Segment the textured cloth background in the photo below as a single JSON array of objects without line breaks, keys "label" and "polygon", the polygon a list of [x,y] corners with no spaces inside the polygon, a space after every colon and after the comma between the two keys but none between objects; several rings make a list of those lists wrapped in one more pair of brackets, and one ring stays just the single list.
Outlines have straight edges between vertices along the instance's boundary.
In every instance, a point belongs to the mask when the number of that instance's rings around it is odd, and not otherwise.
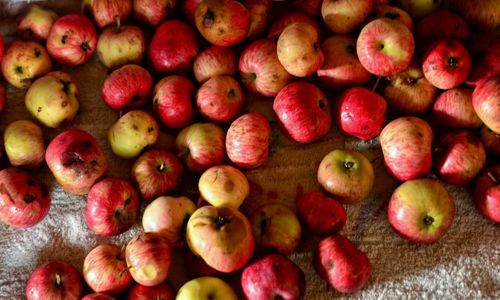
[{"label": "textured cloth background", "polygon": [[[442,240],[432,245],[414,245],[400,238],[389,226],[386,215],[387,203],[392,191],[397,185],[384,170],[379,147],[376,141],[369,143],[346,137],[335,128],[319,142],[306,146],[300,146],[289,141],[282,135],[274,124],[272,149],[268,163],[259,168],[246,173],[252,182],[252,190],[242,209],[248,213],[263,202],[282,202],[294,208],[297,193],[319,189],[316,179],[316,169],[323,156],[335,148],[347,148],[360,150],[373,161],[377,174],[375,186],[371,196],[359,205],[347,207],[348,221],[341,233],[353,240],[368,256],[373,266],[373,273],[369,282],[363,290],[351,295],[341,295],[332,289],[315,274],[312,264],[312,251],[319,239],[305,231],[300,248],[290,257],[306,272],[306,299],[352,298],[357,299],[500,299],[500,227],[477,214],[471,199],[470,188],[446,186],[455,199],[457,211],[452,227]],[[58,259],[67,261],[81,270],[86,254],[99,243],[108,242],[123,245],[141,230],[140,221],[129,231],[115,238],[98,238],[87,227],[83,218],[86,197],[72,196],[64,192],[55,182],[46,166],[35,172],[51,188],[52,204],[49,214],[41,223],[30,229],[17,230],[0,223],[0,299],[24,299],[24,288],[31,272],[39,265],[49,260]],[[104,105],[100,95],[101,86],[107,72],[94,57],[91,62],[72,70],[55,65],[55,69],[67,70],[74,76],[80,91],[80,112],[73,124],[65,128],[44,131],[47,142],[58,133],[70,127],[82,128],[94,135],[105,152],[109,163],[109,176],[128,176],[132,161],[121,160],[112,155],[106,140],[107,129],[119,116]],[[31,119],[24,106],[24,92],[8,86],[7,110],[0,116],[0,128],[2,132],[10,122],[20,119]],[[13,38],[14,18],[20,8],[16,3],[3,3],[2,11],[1,31],[9,41]],[[175,252],[169,280],[176,289],[185,281],[186,276],[181,257]],[[248,99],[247,110],[262,112],[273,120],[272,99],[253,99]],[[80,1],[53,1],[52,6],[60,13],[78,10]],[[175,134],[164,131],[159,142],[164,147],[171,148]],[[236,284],[238,279],[234,277],[230,281]],[[193,193],[191,199],[197,200]],[[190,178],[191,183],[197,178]]]}]

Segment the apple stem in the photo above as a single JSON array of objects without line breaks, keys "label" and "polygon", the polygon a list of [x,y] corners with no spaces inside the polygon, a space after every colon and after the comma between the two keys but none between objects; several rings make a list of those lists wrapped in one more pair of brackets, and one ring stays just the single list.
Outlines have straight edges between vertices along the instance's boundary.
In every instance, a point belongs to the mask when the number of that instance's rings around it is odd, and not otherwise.
[{"label": "apple stem", "polygon": [[488,177],[494,182],[494,184],[498,185],[499,183],[499,182],[495,176],[490,172],[487,172]]},{"label": "apple stem", "polygon": [[380,76],[379,75],[372,89],[372,91],[375,91],[377,88],[379,84],[382,77]]},{"label": "apple stem", "polygon": [[117,29],[120,29],[121,25],[121,21],[120,16],[116,16],[116,19]]},{"label": "apple stem", "polygon": [[61,281],[61,277],[57,272],[55,275],[56,281],[56,285],[58,286],[60,285],[62,280]]}]

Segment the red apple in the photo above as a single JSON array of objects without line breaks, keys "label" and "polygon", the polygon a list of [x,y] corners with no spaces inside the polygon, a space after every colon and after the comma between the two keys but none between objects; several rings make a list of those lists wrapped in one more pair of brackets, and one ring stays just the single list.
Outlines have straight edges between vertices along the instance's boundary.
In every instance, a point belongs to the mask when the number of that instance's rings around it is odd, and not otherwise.
[{"label": "red apple", "polygon": [[191,26],[180,20],[167,20],[158,27],[155,32],[149,45],[148,52],[148,58],[153,68],[157,72],[164,72],[182,74],[186,74],[192,70],[193,62],[199,50],[197,38],[195,33]]},{"label": "red apple", "polygon": [[472,97],[472,103],[475,111],[478,116],[484,123],[490,129],[497,134],[500,134],[500,75],[494,76],[479,82],[474,89]]},{"label": "red apple", "polygon": [[321,7],[323,0],[293,0],[294,5],[298,10],[311,16],[316,16],[320,15],[321,11]]},{"label": "red apple", "polygon": [[458,11],[461,16],[463,16],[467,23],[473,26],[481,31],[490,31],[497,29],[500,24],[500,17],[499,13],[500,9],[500,3],[496,0],[481,0],[477,1],[459,0],[451,0],[449,4],[450,6]]},{"label": "red apple", "polygon": [[59,16],[56,13],[49,9],[36,4],[32,4],[28,9],[17,21],[17,25],[16,34],[23,37],[27,39],[32,39],[36,41],[42,41],[46,39],[53,24]]},{"label": "red apple", "polygon": [[195,86],[190,80],[185,77],[176,75],[172,75],[164,78],[157,82],[154,88],[153,95],[153,108],[161,123],[166,127],[178,129],[186,127],[193,119],[195,113],[193,108],[195,99]]},{"label": "red apple", "polygon": [[133,12],[136,19],[140,22],[144,24],[149,26],[154,27],[158,26],[168,15],[172,13],[177,2],[177,0],[133,0]]},{"label": "red apple", "polygon": [[480,134],[482,142],[485,147],[485,150],[489,153],[491,153],[493,157],[500,157],[500,134],[496,134],[490,129],[487,126],[483,125],[480,130]]},{"label": "red apple", "polygon": [[16,168],[7,168],[0,171],[0,221],[15,228],[27,228],[35,225],[43,220],[48,213],[51,203],[51,197],[45,184],[26,171]]},{"label": "red apple", "polygon": [[137,26],[127,25],[123,26],[106,28],[101,34],[98,39],[97,46],[97,52],[100,62],[109,69],[115,69],[123,66],[127,64],[138,64],[142,62],[146,48],[146,42],[144,32]]},{"label": "red apple", "polygon": [[93,16],[98,27],[103,28],[109,25],[120,24],[120,22],[124,22],[130,16],[132,8],[132,0],[83,0],[82,6],[88,8],[90,12]]},{"label": "red apple", "polygon": [[278,39],[281,34],[286,27],[294,23],[306,23],[310,25],[314,28],[317,33],[321,32],[320,26],[318,24],[314,19],[309,16],[296,11],[292,11],[285,14],[273,22],[268,28],[267,37],[273,39]]},{"label": "red apple", "polygon": [[234,51],[228,47],[212,46],[199,53],[194,62],[193,67],[193,72],[196,79],[199,83],[203,83],[212,77],[219,75],[235,76],[237,67],[237,58]]},{"label": "red apple", "polygon": [[139,284],[135,284],[127,293],[127,300],[174,300],[174,293],[172,287],[166,282],[165,282],[155,286],[144,286]]},{"label": "red apple", "polygon": [[475,35],[472,43],[469,47],[472,61],[473,59],[471,70],[467,79],[466,83],[470,85],[475,85],[482,80],[495,75],[500,75],[500,39],[494,33],[486,33]]},{"label": "red apple", "polygon": [[299,216],[313,233],[317,235],[324,236],[337,233],[342,229],[345,224],[347,219],[346,210],[340,202],[326,196],[321,192],[317,191],[315,192],[309,192],[300,196],[297,202],[297,212]]},{"label": "red apple", "polygon": [[85,220],[88,226],[92,231],[101,236],[112,236],[120,234],[126,231],[136,223],[139,214],[140,206],[140,200],[136,191],[132,185],[126,179],[118,178],[106,178],[92,186],[88,194],[86,207],[84,214]]},{"label": "red apple", "polygon": [[473,200],[478,211],[484,216],[494,222],[500,222],[500,165],[496,164],[487,168],[482,172],[477,181],[475,187]]},{"label": "red apple", "polygon": [[240,56],[239,63],[239,72],[243,83],[250,92],[266,96],[275,96],[284,86],[288,84],[292,77],[281,64],[277,55],[277,43],[269,39],[261,39],[253,42],[247,46]]},{"label": "red apple", "polygon": [[287,136],[296,142],[306,144],[317,140],[324,136],[329,130],[331,126],[331,118],[330,105],[328,99],[324,93],[313,84],[299,81],[289,84],[282,89],[274,99],[273,108],[276,115],[277,115],[280,126]]},{"label": "red apple", "polygon": [[250,23],[249,30],[247,34],[247,38],[253,38],[260,35],[266,28],[270,17],[272,6],[272,0],[242,0],[242,3],[248,11],[250,18]]},{"label": "red apple", "polygon": [[50,261],[40,266],[31,274],[26,286],[26,290],[25,291],[27,300],[42,300],[46,299],[57,300],[80,300],[83,290],[83,281],[81,276],[77,269],[68,263],[61,261]]},{"label": "red apple", "polygon": [[346,34],[351,32],[359,26],[368,16],[372,9],[373,0],[323,0],[321,8],[321,13],[324,21],[328,28],[335,33],[340,34]]},{"label": "red apple", "polygon": [[451,11],[447,10],[439,10],[428,15],[419,22],[416,31],[416,38],[419,42],[418,47],[423,50],[424,50],[431,44],[436,41],[443,39],[454,39],[463,43],[468,41],[471,35],[470,29],[469,28],[462,18]]},{"label": "red apple", "polygon": [[414,24],[411,16],[407,12],[400,8],[395,6],[391,6],[386,4],[376,4],[376,1],[373,1],[373,7],[371,13],[372,19],[385,18],[391,19],[396,20],[402,22],[412,33],[414,29]]},{"label": "red apple", "polygon": [[115,298],[110,296],[103,293],[92,293],[94,294],[89,294],[83,297],[81,300],[115,300]]},{"label": "red apple", "polygon": [[467,88],[456,88],[445,91],[437,97],[433,105],[432,112],[433,118],[436,123],[441,126],[450,127],[470,128],[472,129],[480,127],[483,124],[477,115],[472,105],[472,90]]},{"label": "red apple", "polygon": [[112,244],[101,244],[90,251],[85,258],[83,265],[83,275],[86,282],[93,291],[97,292],[108,293],[114,295],[118,294],[124,291],[132,284],[133,280],[127,268],[127,264],[124,257],[122,248]]},{"label": "red apple", "polygon": [[182,1],[182,9],[183,15],[185,20],[189,22],[190,24],[195,25],[195,13],[197,8],[199,4],[202,0],[186,0]]},{"label": "red apple", "polygon": [[372,271],[372,267],[368,257],[363,251],[359,249],[348,239],[340,234],[336,234],[328,237],[320,241],[314,252],[314,266],[317,273],[336,290],[342,293],[352,293],[361,289],[369,281]]}]

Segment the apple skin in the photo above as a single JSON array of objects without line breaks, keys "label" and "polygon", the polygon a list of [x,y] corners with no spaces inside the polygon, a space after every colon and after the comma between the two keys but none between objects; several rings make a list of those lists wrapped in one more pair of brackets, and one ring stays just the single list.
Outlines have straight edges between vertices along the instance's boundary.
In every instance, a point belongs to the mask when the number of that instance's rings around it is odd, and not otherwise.
[{"label": "apple skin", "polygon": [[483,145],[479,137],[467,130],[454,130],[445,133],[436,140],[433,156],[436,173],[440,179],[449,184],[462,185],[469,183],[479,174],[486,162],[486,153]]},{"label": "apple skin", "polygon": [[197,7],[195,13],[195,23],[198,30],[203,37],[212,44],[218,46],[228,46],[236,44],[243,40],[247,35],[250,28],[251,18],[249,12],[242,3],[232,0],[203,0]]},{"label": "apple skin", "polygon": [[313,17],[318,16],[321,14],[321,9],[323,0],[293,0],[293,5],[300,11],[308,15]]},{"label": "apple skin", "polygon": [[103,293],[92,293],[94,294],[89,294],[83,297],[81,300],[115,300],[115,298],[110,296]]},{"label": "apple skin", "polygon": [[177,0],[133,0],[133,7],[132,7],[135,18],[139,22],[151,27],[155,27],[159,25],[168,15],[172,13],[177,2]]},{"label": "apple skin", "polygon": [[295,23],[306,23],[314,27],[317,33],[322,31],[316,20],[305,14],[295,11],[290,11],[277,19],[272,23],[270,25],[267,32],[267,38],[273,39],[278,39],[284,29],[289,25]]},{"label": "apple skin", "polygon": [[416,117],[401,117],[392,121],[384,127],[380,135],[380,143],[383,153],[384,161],[386,168],[393,177],[400,181],[405,181],[421,177],[425,177],[430,172],[432,165],[432,150],[433,130],[426,121]]},{"label": "apple skin", "polygon": [[466,81],[468,85],[475,85],[482,80],[495,75],[500,75],[500,38],[497,38],[495,34],[487,33],[475,35],[473,40],[468,49],[469,49],[472,61],[473,59],[471,70]]},{"label": "apple skin", "polygon": [[393,20],[397,20],[401,22],[412,32],[414,31],[414,25],[412,17],[408,13],[402,9],[398,7],[385,4],[377,4],[373,0],[373,7],[370,15],[372,19],[385,18],[391,19]]},{"label": "apple skin", "polygon": [[98,39],[97,46],[97,53],[100,61],[107,69],[116,69],[128,64],[138,64],[142,62],[146,47],[145,35],[139,27],[135,26],[125,25],[125,26],[105,28]]},{"label": "apple skin", "polygon": [[61,261],[50,261],[40,266],[31,274],[26,286],[26,290],[25,291],[27,300],[40,300],[44,299],[63,300],[80,300],[83,290],[83,282],[82,277],[77,269],[68,263]]},{"label": "apple skin", "polygon": [[354,204],[358,203],[367,197],[370,193],[374,184],[374,170],[370,161],[362,154],[356,151],[344,149],[346,150],[337,149],[330,152],[321,161],[317,171],[317,179],[321,186],[330,194],[343,203],[348,204]]},{"label": "apple skin", "polygon": [[471,67],[471,60],[467,49],[458,41],[451,39],[441,39],[429,46],[422,59],[422,68],[426,79],[437,88],[442,89],[450,89],[456,87],[465,81],[469,74]]},{"label": "apple skin", "polygon": [[185,77],[176,75],[172,75],[164,78],[157,82],[153,91],[153,108],[161,124],[169,128],[180,129],[186,127],[194,118],[195,112],[194,105],[196,89],[194,84],[190,80]]},{"label": "apple skin", "polygon": [[273,299],[294,300],[303,298],[305,293],[305,276],[302,270],[291,260],[283,256],[275,254],[269,254],[254,261],[243,270],[241,277],[241,286],[246,299],[262,300]]},{"label": "apple skin", "polygon": [[387,104],[384,98],[378,94],[370,90],[363,87],[352,87],[341,93],[337,99],[334,106],[334,115],[339,127],[345,132],[363,140],[369,140],[378,136],[382,130],[385,122],[387,109]]},{"label": "apple skin", "polygon": [[346,34],[351,32],[359,26],[368,16],[372,9],[373,1],[371,0],[324,0],[322,3],[321,12],[324,22],[329,29],[335,33],[340,34]]},{"label": "apple skin", "polygon": [[321,68],[317,70],[317,75],[322,82],[332,88],[340,88],[346,85],[361,85],[369,81],[371,75],[361,64],[356,52],[356,39],[350,36],[337,35],[331,37],[324,41],[321,47],[324,54],[325,60]]},{"label": "apple skin", "polygon": [[497,134],[500,134],[500,75],[494,76],[479,82],[474,89],[472,97],[472,103],[475,111],[478,116],[484,123],[490,129]]},{"label": "apple skin", "polygon": [[173,300],[175,299],[173,290],[171,286],[166,282],[165,282],[155,286],[144,286],[139,284],[135,284],[127,293],[127,300]]},{"label": "apple skin", "polygon": [[372,271],[372,266],[366,254],[355,246],[350,240],[340,234],[336,234],[325,238],[320,241],[314,252],[314,256],[313,261],[316,272],[331,286],[341,293],[353,293],[363,288],[370,278]]},{"label": "apple skin", "polygon": [[222,123],[228,123],[235,119],[240,113],[243,108],[246,96],[239,82],[235,79],[229,76],[224,75],[220,75],[211,78],[200,86],[196,94],[196,104],[201,115],[206,119],[213,122]]},{"label": "apple skin", "polygon": [[500,9],[500,3],[495,0],[483,0],[475,2],[464,0],[453,0],[448,4],[452,7],[464,18],[466,22],[477,29],[478,32],[491,31],[497,29],[500,24],[500,17],[499,13]]},{"label": "apple skin", "polygon": [[273,104],[273,109],[278,119],[279,124],[283,132],[294,141],[299,143],[306,144],[318,140],[327,134],[331,126],[331,111],[328,99],[324,93],[312,83],[298,81],[287,85],[281,90],[275,98]]},{"label": "apple skin", "polygon": [[77,129],[70,129],[59,134],[51,141],[46,150],[45,159],[48,166],[57,181],[66,192],[77,195],[82,195],[87,194],[91,187],[102,177],[106,174],[108,167],[106,159],[95,138],[85,131]]},{"label": "apple skin", "polygon": [[419,21],[415,33],[417,42],[419,41],[418,47],[423,50],[424,50],[434,42],[443,39],[454,39],[463,43],[467,42],[471,36],[471,32],[468,25],[461,17],[449,10],[440,10],[427,15],[426,17]]},{"label": "apple skin", "polygon": [[427,244],[436,242],[447,232],[451,225],[455,215],[455,205],[453,199],[445,188],[436,180],[424,178],[426,179],[419,179],[409,180],[400,185],[393,193],[389,202],[388,211],[388,220],[393,229],[402,237],[415,243],[422,243]]},{"label": "apple skin", "polygon": [[139,189],[141,196],[144,201],[149,202],[160,196],[177,191],[181,185],[184,172],[182,163],[178,157],[172,152],[159,148],[155,148],[146,151],[135,161],[132,167],[131,176],[132,180]]},{"label": "apple skin", "polygon": [[277,46],[275,41],[268,39],[259,39],[247,46],[240,56],[239,63],[239,71],[242,82],[249,91],[256,94],[269,97],[276,96],[279,91],[291,81],[292,77],[281,64],[277,55]]},{"label": "apple skin", "polygon": [[45,161],[45,144],[42,130],[39,126],[32,122],[27,120],[17,120],[8,125],[4,132],[4,142],[5,152],[11,165],[15,167],[36,168],[40,167]]},{"label": "apple skin", "polygon": [[347,218],[346,211],[342,204],[338,201],[325,195],[321,192],[317,191],[307,192],[300,196],[297,202],[297,212],[299,216],[313,233],[320,236],[325,236],[337,233],[342,229],[346,222]]},{"label": "apple skin", "polygon": [[56,13],[51,10],[36,4],[32,4],[24,15],[23,15],[17,20],[16,33],[19,36],[37,41],[42,41],[46,39],[54,22],[57,20],[58,16]]},{"label": "apple skin", "polygon": [[216,276],[221,274],[220,272],[207,265],[204,260],[200,257],[194,254],[190,251],[183,251],[182,254],[183,261],[183,265],[185,268],[189,279],[192,279],[204,276]]},{"label": "apple skin", "polygon": [[237,65],[238,61],[235,53],[230,47],[212,46],[199,53],[194,62],[193,67],[193,72],[196,79],[199,83],[203,83],[213,77],[220,75],[226,75],[234,77],[236,73]]},{"label": "apple skin", "polygon": [[211,267],[220,272],[229,273],[240,269],[244,267],[253,255],[255,244],[255,240],[252,231],[252,227],[246,216],[237,210],[225,207],[218,208],[211,206],[203,206],[196,210],[187,223],[186,238],[189,247],[194,254],[199,256]]},{"label": "apple skin", "polygon": [[250,23],[248,32],[246,38],[254,38],[262,34],[266,28],[269,21],[272,7],[272,0],[242,0],[242,3],[248,11],[250,18]]},{"label": "apple skin", "polygon": [[258,113],[249,113],[241,116],[231,123],[226,135],[226,151],[230,160],[239,167],[252,169],[260,166],[267,160],[269,153],[269,142],[271,134],[271,128],[269,122],[266,117]]},{"label": "apple skin", "polygon": [[151,232],[136,235],[127,245],[125,251],[125,256],[128,268],[134,280],[138,283],[145,286],[154,286],[164,282],[169,273],[171,260],[172,248],[167,240],[159,234]]},{"label": "apple skin", "polygon": [[472,90],[464,87],[460,87],[445,91],[438,96],[435,100],[432,109],[432,114],[434,122],[441,126],[450,127],[469,128],[471,129],[478,128],[483,124],[474,110],[472,103]]},{"label": "apple skin", "polygon": [[39,180],[31,174],[21,169],[9,167],[0,171],[0,221],[14,228],[26,228],[34,226],[43,220],[49,211],[51,203],[51,198],[47,188],[44,183]]},{"label": "apple skin", "polygon": [[94,232],[100,236],[113,236],[121,234],[131,228],[136,222],[138,218],[140,209],[140,200],[138,194],[132,185],[126,179],[110,177],[102,180],[92,186],[88,194],[86,207],[84,213],[84,217],[88,227]]},{"label": "apple skin", "polygon": [[319,44],[319,33],[316,28],[308,23],[292,23],[283,30],[278,39],[277,44],[277,53],[278,59],[287,72],[294,76],[301,77],[306,77],[315,73],[324,64],[324,55]]},{"label": "apple skin", "polygon": [[127,20],[131,13],[132,9],[132,0],[83,0],[82,5],[83,8],[88,8],[93,16],[95,21],[99,28],[103,28],[108,26],[117,24],[122,23]]},{"label": "apple skin", "polygon": [[95,27],[89,19],[82,15],[78,14],[68,14],[58,19],[52,26],[47,39],[47,51],[54,60],[58,62],[72,67],[81,65],[90,59],[96,49],[97,43],[97,35]]},{"label": "apple skin", "polygon": [[83,275],[86,282],[93,291],[97,292],[108,293],[114,295],[121,293],[127,289],[132,284],[133,280],[127,268],[127,264],[124,257],[123,251],[119,246],[111,244],[101,244],[90,251],[85,258],[83,265]]},{"label": "apple skin", "polygon": [[485,217],[494,222],[500,223],[500,164],[496,164],[488,167],[483,171],[476,182],[473,197],[474,204],[479,212]]},{"label": "apple skin", "polygon": [[145,232],[156,232],[163,236],[173,247],[180,248],[184,243],[184,239],[185,227],[191,215],[195,212],[196,208],[195,204],[188,198],[183,196],[177,197],[161,196],[154,200],[145,208],[142,219],[142,224]]},{"label": "apple skin", "polygon": [[237,300],[238,298],[232,287],[220,279],[216,277],[210,277],[200,277],[187,282],[180,288],[176,296],[175,300],[209,299],[214,300]]},{"label": "apple skin", "polygon": [[480,130],[480,135],[482,142],[485,147],[486,152],[493,154],[491,155],[495,157],[500,157],[500,134],[496,134],[490,129],[487,126],[483,125]]},{"label": "apple skin", "polygon": [[363,67],[371,73],[380,76],[392,76],[406,69],[409,65],[413,56],[415,45],[413,35],[405,25],[398,21],[385,18],[381,18],[372,21],[363,27],[358,37],[356,46],[359,59]]},{"label": "apple skin", "polygon": [[443,0],[397,0],[402,9],[406,11],[414,18],[421,18],[426,16],[439,9]]},{"label": "apple skin", "polygon": [[195,32],[191,26],[180,20],[167,20],[160,25],[156,30],[152,38],[148,48],[148,58],[151,65],[156,72],[166,73],[174,73],[178,75],[184,75],[192,70],[193,62],[199,50],[198,40]]},{"label": "apple skin", "polygon": [[195,13],[197,8],[199,4],[202,0],[184,0],[186,1],[181,1],[182,3],[182,12],[184,19],[185,20],[189,22],[190,24],[195,25]]},{"label": "apple skin", "polygon": [[18,40],[15,40],[6,47],[1,63],[1,68],[3,76],[10,84],[17,88],[24,89],[29,87],[35,78],[43,75],[49,72],[52,67],[52,63],[48,53],[43,46],[35,42],[26,42]]},{"label": "apple skin", "polygon": [[250,187],[247,177],[241,171],[234,167],[227,165],[218,165],[207,169],[201,176],[198,183],[198,189],[202,198],[215,207],[228,207],[234,209],[238,209],[249,194]]}]

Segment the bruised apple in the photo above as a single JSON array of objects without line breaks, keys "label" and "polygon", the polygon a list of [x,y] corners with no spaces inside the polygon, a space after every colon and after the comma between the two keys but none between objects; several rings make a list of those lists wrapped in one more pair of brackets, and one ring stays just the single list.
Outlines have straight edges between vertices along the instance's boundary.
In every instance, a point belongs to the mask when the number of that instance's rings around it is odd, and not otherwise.
[{"label": "bruised apple", "polygon": [[219,165],[207,169],[201,176],[198,183],[198,188],[202,198],[215,207],[227,207],[235,209],[239,208],[249,193],[249,183],[247,177],[238,169],[228,165]]}]

